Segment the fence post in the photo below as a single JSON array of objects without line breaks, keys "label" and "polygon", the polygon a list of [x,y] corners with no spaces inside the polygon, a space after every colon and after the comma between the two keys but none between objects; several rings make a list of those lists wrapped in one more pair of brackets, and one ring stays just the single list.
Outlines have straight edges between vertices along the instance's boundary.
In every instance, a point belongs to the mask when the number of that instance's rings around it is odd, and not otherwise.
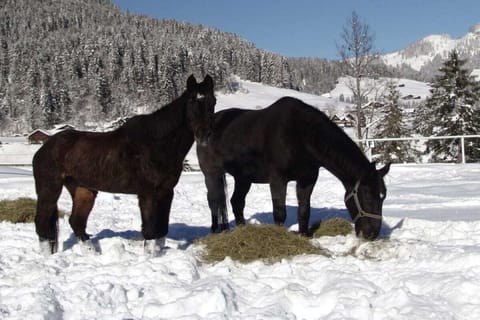
[{"label": "fence post", "polygon": [[465,154],[465,138],[463,135],[461,138],[461,144],[462,160],[462,164],[465,164],[466,163]]}]

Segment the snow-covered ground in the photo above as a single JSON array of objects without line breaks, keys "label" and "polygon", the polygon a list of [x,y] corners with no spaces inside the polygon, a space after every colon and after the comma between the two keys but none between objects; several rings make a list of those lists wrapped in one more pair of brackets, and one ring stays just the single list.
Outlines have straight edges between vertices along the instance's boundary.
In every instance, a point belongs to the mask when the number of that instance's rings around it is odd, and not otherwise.
[{"label": "snow-covered ground", "polygon": [[[342,112],[346,109],[351,108],[351,105],[334,100],[325,96],[320,96],[289,89],[285,89],[273,87],[259,83],[237,79],[240,89],[234,94],[217,94],[217,103],[215,109],[217,111],[233,107],[247,109],[260,109],[268,106],[283,96],[291,96],[302,100],[306,103],[318,108],[323,111],[328,111],[329,108],[335,108],[337,112]],[[345,93],[349,92],[347,87],[343,92]]]},{"label": "snow-covered ground", "polygon": [[[140,235],[140,217],[135,196],[119,194],[100,193],[89,220],[88,230],[99,249],[99,253],[85,252],[73,240],[67,220],[60,220],[60,252],[47,258],[40,254],[33,224],[0,223],[0,318],[7,319],[407,319],[480,319],[480,164],[451,165],[393,165],[386,179],[388,195],[384,205],[384,224],[380,239],[373,242],[361,242],[353,235],[324,238],[316,242],[332,252],[332,257],[308,255],[270,265],[259,262],[243,265],[228,259],[213,265],[202,263],[200,259],[201,247],[193,243],[194,239],[209,234],[210,217],[202,174],[197,172],[183,174],[175,190],[167,248],[163,257],[144,256]],[[346,218],[347,214],[342,200],[344,191],[340,182],[322,168],[312,199],[312,221],[338,216]],[[35,197],[31,168],[0,167],[0,198]],[[271,223],[272,219],[269,191],[267,185],[254,185],[248,195],[245,213],[250,222]],[[287,228],[297,229],[294,183],[288,189],[288,211]],[[71,203],[67,192],[63,192],[59,204],[62,210],[69,211]],[[228,177],[230,193],[233,181]]]},{"label": "snow-covered ground", "polygon": [[[423,100],[430,95],[430,87],[427,83],[414,80],[398,78],[387,78],[371,79],[367,78],[362,80],[362,87],[365,92],[369,92],[368,97],[370,101],[378,100],[384,95],[388,94],[387,88],[386,84],[390,81],[396,84],[401,98],[403,102]],[[342,96],[346,99],[352,99],[353,94],[349,88],[355,86],[355,79],[350,77],[340,77],[334,89],[328,93],[323,95],[325,97],[329,97],[338,100]]]}]

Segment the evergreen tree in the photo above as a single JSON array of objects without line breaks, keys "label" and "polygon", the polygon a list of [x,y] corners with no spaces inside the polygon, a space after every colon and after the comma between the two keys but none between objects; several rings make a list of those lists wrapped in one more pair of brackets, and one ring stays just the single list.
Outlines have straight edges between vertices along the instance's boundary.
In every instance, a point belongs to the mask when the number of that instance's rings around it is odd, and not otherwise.
[{"label": "evergreen tree", "polygon": [[98,75],[96,89],[96,96],[101,107],[101,111],[104,116],[108,114],[111,110],[112,106],[112,95],[109,82],[103,71],[100,71]]},{"label": "evergreen tree", "polygon": [[43,115],[43,121],[44,125],[48,128],[52,128],[54,125],[59,123],[59,109],[58,102],[55,96],[50,89],[46,89],[44,93],[41,98],[41,104]]},{"label": "evergreen tree", "polygon": [[[400,93],[395,82],[391,81],[387,83],[387,94],[383,100],[384,105],[381,109],[381,116],[378,121],[379,125],[374,138],[393,138],[404,137],[408,135],[408,130],[406,126],[402,112],[402,107],[399,101],[400,97]],[[410,154],[408,143],[404,141],[388,141],[384,142],[377,142],[378,146],[375,148],[375,152],[378,156],[378,160],[384,162],[405,162],[410,161],[414,158]]]},{"label": "evergreen tree", "polygon": [[[448,59],[439,70],[439,74],[432,85],[431,95],[426,101],[422,108],[418,113],[417,128],[421,134],[426,135],[441,136],[464,135],[474,135],[480,133],[480,111],[479,107],[480,95],[480,84],[470,75],[470,71],[465,66],[466,60],[460,59],[457,51],[453,50],[449,55]],[[450,140],[431,140],[427,142],[427,153],[432,153],[432,160],[461,161],[460,150],[460,139]],[[465,154],[467,158],[480,158],[480,141],[470,141],[466,146]]]}]

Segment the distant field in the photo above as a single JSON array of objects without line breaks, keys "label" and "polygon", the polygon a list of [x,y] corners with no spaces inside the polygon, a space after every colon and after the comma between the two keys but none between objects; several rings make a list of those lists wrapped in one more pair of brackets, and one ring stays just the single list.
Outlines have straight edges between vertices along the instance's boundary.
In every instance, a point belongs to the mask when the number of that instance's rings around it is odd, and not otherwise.
[{"label": "distant field", "polygon": [[28,144],[26,137],[0,137],[0,165],[31,165],[33,154],[38,150],[41,145],[39,144]]}]

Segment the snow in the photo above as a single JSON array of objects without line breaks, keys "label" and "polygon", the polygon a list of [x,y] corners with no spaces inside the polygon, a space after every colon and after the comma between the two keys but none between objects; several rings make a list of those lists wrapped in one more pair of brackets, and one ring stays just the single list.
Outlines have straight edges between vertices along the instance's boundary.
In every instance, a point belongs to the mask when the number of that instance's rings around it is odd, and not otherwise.
[{"label": "snow", "polygon": [[[66,220],[60,219],[60,253],[47,257],[41,256],[33,224],[0,223],[0,318],[19,319],[334,319],[478,319],[480,315],[480,222],[477,217],[480,212],[480,164],[449,165],[393,165],[386,179],[388,195],[384,205],[384,223],[380,239],[372,242],[360,242],[354,235],[329,237],[314,241],[332,252],[332,257],[305,255],[271,265],[258,262],[244,265],[228,259],[216,264],[205,264],[200,261],[201,248],[194,240],[209,233],[210,217],[202,173],[196,172],[183,174],[176,188],[171,214],[170,230],[164,255],[157,257],[144,256],[140,236],[140,217],[135,196],[119,194],[100,193],[89,221],[88,230],[100,252],[87,252],[73,240],[72,232]],[[338,216],[348,218],[343,201],[344,190],[340,182],[322,168],[312,199],[312,221]],[[1,198],[35,197],[31,168],[0,167]],[[250,223],[273,223],[268,185],[253,185],[247,199],[245,214]],[[287,202],[289,210],[286,227],[296,231],[296,208],[294,184],[289,184]],[[71,204],[67,191],[63,192],[58,205],[67,212]],[[227,177],[231,195],[232,179]]]},{"label": "snow", "polygon": [[413,70],[420,71],[423,66],[431,62],[437,55],[441,55],[442,57],[446,57],[450,51],[454,49],[465,41],[465,39],[453,39],[447,34],[440,35],[430,35],[420,40],[412,45],[420,47],[415,54],[408,54],[406,49],[400,51],[387,54],[382,56],[382,58],[387,65],[400,66],[403,64],[409,65]]},{"label": "snow", "polygon": [[478,82],[480,78],[480,69],[473,69],[470,75],[470,76],[474,77]]},{"label": "snow", "polygon": [[[397,88],[400,93],[401,98],[409,96],[418,97],[423,100],[430,95],[430,87],[427,83],[414,80],[399,78],[385,78],[383,77],[376,80],[370,79],[362,79],[361,86],[366,91],[372,91],[367,95],[370,101],[378,100],[382,95],[387,93],[387,84],[390,80],[397,84]],[[325,95],[333,98],[338,99],[342,96],[346,99],[348,98],[353,99],[353,92],[349,89],[354,83],[355,79],[350,77],[341,77],[333,90]]]},{"label": "snow", "polygon": [[28,144],[26,137],[0,137],[0,165],[16,165],[31,164],[33,154],[36,152],[41,145],[39,144]]},{"label": "snow", "polygon": [[315,95],[294,90],[272,87],[260,83],[236,79],[239,82],[240,88],[236,94],[217,94],[217,103],[215,109],[217,111],[233,107],[247,109],[260,109],[268,106],[280,98],[286,96],[296,97],[306,103],[323,110],[327,108],[335,106],[337,110],[341,111],[351,106],[349,104],[341,103],[333,100],[327,97]]},{"label": "snow", "polygon": [[[371,242],[359,241],[353,234],[312,240],[330,251],[332,256],[306,255],[269,265],[259,261],[246,265],[235,262],[228,258],[216,264],[206,264],[201,261],[202,247],[194,243],[195,239],[208,235],[211,222],[203,176],[200,172],[184,172],[176,188],[170,218],[170,227],[164,254],[157,257],[145,256],[140,231],[141,220],[136,197],[132,195],[99,193],[87,227],[97,252],[92,252],[76,242],[68,223],[68,217],[59,221],[59,253],[45,258],[40,252],[33,224],[13,224],[0,221],[0,319],[415,319],[480,319],[480,164],[432,164],[426,165],[392,165],[390,172],[385,178],[388,194],[384,204],[384,220],[379,240]],[[229,107],[260,108],[267,106],[283,95],[293,95],[322,109],[336,103],[333,98],[313,96],[242,81],[242,91],[235,94],[218,94],[217,110]],[[312,196],[312,223],[332,217],[349,218],[343,202],[344,190],[341,182],[324,169],[320,169],[319,179]],[[31,167],[0,167],[0,200],[27,197],[36,198]],[[249,223],[273,223],[269,185],[253,185],[246,199],[245,215]],[[288,187],[287,200],[288,212],[286,228],[297,231],[295,186],[292,182]],[[69,213],[71,199],[65,190],[59,200],[59,208]],[[232,194],[233,179],[228,175],[229,194]],[[233,228],[233,216],[229,207],[229,217]],[[193,148],[188,157],[195,161]]]}]

